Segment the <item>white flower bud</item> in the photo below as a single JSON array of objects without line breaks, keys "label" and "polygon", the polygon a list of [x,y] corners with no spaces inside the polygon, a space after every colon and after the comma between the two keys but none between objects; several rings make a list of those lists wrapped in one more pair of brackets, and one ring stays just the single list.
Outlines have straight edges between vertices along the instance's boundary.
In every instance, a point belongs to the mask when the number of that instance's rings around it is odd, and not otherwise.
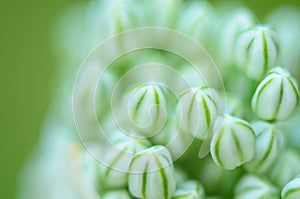
[{"label": "white flower bud", "polygon": [[205,191],[202,185],[198,182],[194,180],[190,180],[188,181],[187,181],[180,183],[178,188],[175,192],[172,198],[173,199],[204,199],[205,197]]},{"label": "white flower bud", "polygon": [[237,184],[234,192],[235,196],[234,199],[258,199],[262,198],[273,199],[279,199],[279,194],[277,189],[269,182],[265,179],[261,177],[254,175],[249,174],[245,176],[241,178],[241,179]]},{"label": "white flower bud", "polygon": [[128,190],[112,190],[114,191],[110,191],[104,194],[101,198],[104,199],[133,199],[127,191]]},{"label": "white flower bud", "polygon": [[183,132],[193,137],[196,137],[200,139],[204,139],[205,138],[209,128],[214,122],[217,116],[218,111],[218,107],[217,103],[215,99],[215,94],[216,94],[214,90],[207,87],[203,87],[197,88],[194,87],[185,91],[181,94],[177,108],[177,114],[180,115],[181,113],[181,125],[180,127]]},{"label": "white flower bud", "polygon": [[300,198],[300,176],[299,176],[295,178],[286,184],[283,188],[281,192],[281,198],[284,199],[296,199]]},{"label": "white flower bud", "polygon": [[156,145],[137,154],[135,156],[131,162],[130,166],[129,181],[129,185],[128,183],[130,193],[135,197],[139,198],[148,199],[158,198],[163,199],[170,199],[175,191],[175,184],[174,171],[172,162],[170,154],[166,148],[162,146]]},{"label": "white flower bud", "polygon": [[298,152],[292,149],[286,149],[278,155],[278,157],[274,163],[268,174],[270,180],[279,186],[282,187],[288,182],[294,178],[294,177],[300,173],[300,166],[299,168],[300,162],[300,157]]},{"label": "white flower bud", "polygon": [[291,115],[298,103],[299,99],[299,92],[295,80],[291,77],[287,71],[280,67],[276,67],[269,72],[267,76],[258,86],[252,99],[252,109],[257,116],[262,119],[267,120],[282,120],[287,118]]},{"label": "white flower bud", "polygon": [[273,163],[277,155],[279,146],[278,147],[279,142],[277,138],[278,132],[277,133],[278,129],[273,125],[265,122],[259,121],[252,124],[253,129],[254,128],[256,136],[255,153],[254,157],[247,163],[246,162],[245,167],[249,170],[259,172],[266,172],[270,167]]},{"label": "white flower bud", "polygon": [[211,151],[212,157],[215,163],[220,166],[226,169],[230,170],[235,168],[250,160],[254,156],[255,146],[255,135],[254,131],[250,125],[245,121],[238,118],[227,115],[218,118],[215,125],[214,130],[214,134],[212,140],[211,147]]},{"label": "white flower bud", "polygon": [[241,68],[249,77],[256,80],[260,80],[266,73],[270,68],[274,67],[277,63],[279,52],[279,47],[277,35],[272,29],[266,26],[255,26],[244,32],[240,34],[237,40],[236,47],[236,60],[237,66]]},{"label": "white flower bud", "polygon": [[168,90],[163,86],[158,84],[152,83],[148,83],[140,86],[136,88],[132,91],[127,99],[126,103],[127,103],[129,117],[132,121],[126,121],[123,125],[131,125],[127,128],[133,128],[137,132],[145,136],[153,136],[159,132],[164,126],[166,122],[167,118],[168,107],[167,102],[167,94]]},{"label": "white flower bud", "polygon": [[105,152],[106,156],[103,161],[104,161],[102,166],[100,169],[100,180],[104,185],[109,188],[116,188],[125,187],[128,182],[128,172],[130,163],[135,153],[139,152],[149,147],[150,143],[145,140],[138,140],[125,135],[121,132],[116,132],[112,138],[112,144]]}]

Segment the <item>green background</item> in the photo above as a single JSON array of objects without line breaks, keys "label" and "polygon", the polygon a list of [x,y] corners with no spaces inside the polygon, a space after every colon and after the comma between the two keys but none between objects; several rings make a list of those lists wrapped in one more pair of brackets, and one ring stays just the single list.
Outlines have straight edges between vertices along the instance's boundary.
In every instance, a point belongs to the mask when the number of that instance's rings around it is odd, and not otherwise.
[{"label": "green background", "polygon": [[[50,84],[57,66],[57,63],[52,52],[50,38],[54,22],[58,16],[67,6],[77,2],[84,2],[84,0],[53,0],[49,1],[33,0],[8,0],[0,2],[0,58],[1,56],[0,72],[1,76],[0,81],[0,121],[1,143],[0,170],[1,174],[0,179],[0,198],[5,199],[16,198],[18,183],[18,177],[22,168],[38,141],[40,131],[46,110],[51,100]],[[244,3],[249,6],[259,17],[263,16],[267,11],[283,2],[292,4],[293,5],[297,4],[297,0],[281,1],[283,0],[270,0],[264,1],[252,0],[248,0]]]}]

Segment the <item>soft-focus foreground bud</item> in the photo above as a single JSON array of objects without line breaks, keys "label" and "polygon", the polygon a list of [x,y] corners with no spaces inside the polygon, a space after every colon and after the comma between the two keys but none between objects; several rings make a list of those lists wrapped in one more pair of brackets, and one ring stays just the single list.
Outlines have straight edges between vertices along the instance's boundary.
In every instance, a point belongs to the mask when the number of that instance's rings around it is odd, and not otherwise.
[{"label": "soft-focus foreground bud", "polygon": [[150,146],[149,142],[145,140],[138,140],[125,135],[121,132],[116,132],[112,138],[112,146],[105,150],[106,157],[104,159],[104,164],[100,170],[100,180],[106,187],[110,188],[114,188],[125,187],[128,182],[128,175],[129,165],[135,153],[139,152],[146,149]]},{"label": "soft-focus foreground bud", "polygon": [[235,117],[229,115],[225,115],[219,117],[216,122],[214,129],[214,134],[212,140],[211,147],[211,151],[212,157],[215,163],[220,166],[226,169],[230,170],[235,168],[250,160],[254,156],[255,146],[255,135],[254,131],[250,125],[245,121]]},{"label": "soft-focus foreground bud", "polygon": [[205,191],[202,185],[198,182],[194,180],[190,180],[188,181],[187,181],[180,183],[172,198],[173,199],[204,199],[205,197]]},{"label": "soft-focus foreground bud", "polygon": [[139,198],[148,199],[160,198],[161,199],[170,199],[175,191],[175,184],[174,171],[170,154],[166,148],[162,146],[157,145],[136,154],[130,164],[129,183],[128,185],[130,193],[135,197]]},{"label": "soft-focus foreground bud", "polygon": [[254,157],[247,163],[245,165],[246,168],[251,171],[260,172],[266,172],[270,167],[274,161],[277,155],[278,151],[278,147],[279,142],[277,138],[278,133],[278,129],[273,125],[265,122],[259,121],[252,124],[253,129],[254,128],[256,136],[255,153]]},{"label": "soft-focus foreground bud", "polygon": [[[225,16],[220,20],[219,24],[216,29],[215,38],[217,38],[216,43],[215,49],[217,50],[217,58],[218,56],[217,64],[221,66],[221,69],[227,69],[234,65],[235,49],[234,49],[237,36],[238,35],[255,24],[255,17],[251,11],[242,7],[231,12]],[[229,70],[222,70],[222,72],[226,72]]]},{"label": "soft-focus foreground bud", "polygon": [[129,98],[128,96],[128,101],[126,101],[130,118],[132,121],[126,123],[132,124],[134,129],[142,135],[147,136],[153,136],[159,132],[163,127],[167,119],[168,106],[167,103],[167,89],[163,86],[158,84],[152,83],[148,83],[140,86],[131,91]]},{"label": "soft-focus foreground bud", "polygon": [[279,52],[279,48],[278,39],[276,34],[273,30],[266,26],[255,26],[244,32],[240,34],[237,40],[236,49],[236,58],[237,66],[241,68],[249,77],[256,80],[260,80],[266,73],[270,68],[274,67],[277,63]]},{"label": "soft-focus foreground bud", "polygon": [[215,100],[216,96],[216,92],[214,90],[207,87],[202,87],[198,88],[192,88],[187,90],[181,94],[177,108],[177,114],[180,115],[181,113],[181,130],[185,133],[191,135],[192,137],[196,137],[200,139],[204,139],[205,138],[209,128],[214,122],[217,116],[218,108],[217,103]]},{"label": "soft-focus foreground bud", "polygon": [[278,155],[278,157],[275,161],[268,175],[270,180],[279,186],[282,187],[288,182],[293,179],[296,175],[300,174],[300,166],[299,168],[300,162],[300,157],[298,151],[296,151],[292,149],[286,149]]},{"label": "soft-focus foreground bud", "polygon": [[300,176],[299,176],[295,178],[286,184],[283,188],[281,192],[281,198],[284,199],[296,199],[300,198]]},{"label": "soft-focus foreground bud", "polygon": [[104,194],[101,198],[104,199],[133,199],[127,191],[128,190],[112,190],[114,191],[110,191]]},{"label": "soft-focus foreground bud", "polygon": [[260,198],[269,199],[279,199],[279,194],[275,187],[269,182],[267,180],[255,175],[254,175],[249,174],[245,176],[241,178],[241,179],[237,184],[234,192],[235,196],[234,199],[262,199]]},{"label": "soft-focus foreground bud", "polygon": [[292,113],[296,107],[298,103],[299,99],[299,93],[297,85],[295,81],[286,70],[281,67],[276,67],[269,72],[267,76],[258,86],[252,99],[252,109],[257,116],[262,119],[267,120],[282,120],[288,118]]}]

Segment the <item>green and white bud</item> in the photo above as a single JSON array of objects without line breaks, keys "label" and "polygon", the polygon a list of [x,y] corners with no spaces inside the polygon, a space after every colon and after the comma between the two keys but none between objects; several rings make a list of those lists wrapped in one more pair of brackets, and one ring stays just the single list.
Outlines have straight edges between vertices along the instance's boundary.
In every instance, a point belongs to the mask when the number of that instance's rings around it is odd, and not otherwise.
[{"label": "green and white bud", "polygon": [[281,198],[284,199],[296,199],[300,198],[300,176],[297,177],[287,183],[283,188],[281,192]]},{"label": "green and white bud", "polygon": [[133,197],[129,194],[127,190],[112,190],[114,191],[110,191],[104,194],[101,198],[104,199],[133,199]]},{"label": "green and white bud", "polygon": [[300,162],[300,157],[298,151],[292,150],[294,149],[289,148],[281,152],[278,156],[278,157],[274,163],[268,174],[270,180],[279,186],[282,187],[300,173],[300,166],[299,168]]},{"label": "green and white bud", "polygon": [[100,172],[100,180],[104,185],[105,187],[110,188],[119,188],[127,186],[128,182],[128,172],[130,163],[133,157],[136,153],[146,149],[150,146],[149,142],[145,140],[139,140],[128,136],[123,134],[124,133],[119,131],[113,134],[111,142],[111,146],[106,149],[104,153],[105,157],[103,161],[103,165],[101,165]]},{"label": "green and white bud", "polygon": [[205,191],[203,186],[198,182],[194,180],[191,180],[187,181],[180,183],[177,189],[172,197],[172,199],[204,199],[205,197]]},{"label": "green and white bud", "polygon": [[214,134],[212,140],[211,147],[211,151],[212,157],[215,163],[225,169],[230,170],[235,168],[247,162],[253,158],[255,150],[255,133],[250,124],[243,120],[229,115],[223,115],[218,118],[215,124],[214,129]]},{"label": "green and white bud", "polygon": [[267,171],[273,163],[277,156],[279,145],[278,147],[279,142],[277,137],[278,133],[278,129],[273,125],[265,122],[259,121],[252,123],[252,127],[254,128],[256,136],[255,153],[254,157],[247,163],[246,162],[245,166],[248,170],[263,173]]},{"label": "green and white bud", "polygon": [[179,98],[179,102],[177,108],[177,113],[179,117],[181,116],[181,124],[180,128],[185,134],[201,139],[205,138],[210,127],[214,122],[217,116],[218,112],[218,107],[215,96],[216,92],[214,90],[205,86],[198,88],[194,87],[187,90],[182,93]]},{"label": "green and white bud", "polygon": [[221,69],[224,74],[228,73],[228,69],[234,65],[235,55],[235,44],[237,36],[242,32],[249,28],[255,24],[256,18],[251,11],[245,8],[238,8],[224,16],[219,22],[216,29],[215,34],[215,38],[217,38],[215,47],[217,55],[217,64],[221,66]]},{"label": "green and white bud", "polygon": [[126,102],[127,103],[129,118],[132,120],[126,123],[130,125],[129,128],[133,128],[137,132],[145,136],[153,136],[159,132],[164,126],[167,120],[168,107],[167,100],[167,94],[168,90],[164,86],[154,83],[148,83],[140,86],[132,90]]},{"label": "green and white bud", "polygon": [[236,47],[235,52],[236,50],[236,62],[237,66],[243,70],[249,77],[256,80],[260,80],[267,72],[271,68],[275,67],[277,63],[278,58],[279,54],[279,44],[277,34],[270,28],[266,26],[255,26],[244,32],[239,35],[237,39]]},{"label": "green and white bud", "polygon": [[256,90],[252,99],[252,109],[257,116],[262,119],[267,120],[283,120],[289,117],[292,113],[296,107],[299,101],[299,91],[296,82],[290,75],[286,70],[281,67],[276,67],[270,71],[266,77],[258,86]]},{"label": "green and white bud", "polygon": [[234,199],[262,199],[260,198],[269,199],[280,199],[278,191],[270,182],[263,178],[256,175],[250,174],[247,175],[241,178],[237,184],[234,193]]},{"label": "green and white bud", "polygon": [[174,171],[171,157],[169,152],[164,146],[157,145],[136,154],[130,164],[129,182],[128,184],[130,193],[135,197],[139,198],[148,199],[158,198],[163,199],[170,199],[174,193],[176,185],[175,184]]}]

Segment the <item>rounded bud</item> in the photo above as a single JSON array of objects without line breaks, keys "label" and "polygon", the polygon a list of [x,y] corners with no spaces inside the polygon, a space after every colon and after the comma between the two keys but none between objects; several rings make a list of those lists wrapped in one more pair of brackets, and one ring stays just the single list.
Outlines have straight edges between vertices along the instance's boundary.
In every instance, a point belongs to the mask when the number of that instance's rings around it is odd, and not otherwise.
[{"label": "rounded bud", "polygon": [[300,198],[300,176],[299,176],[295,178],[286,184],[283,188],[281,192],[281,198],[284,199],[295,199]]},{"label": "rounded bud", "polygon": [[215,91],[205,86],[198,88],[195,87],[187,90],[182,93],[179,98],[179,102],[177,108],[177,115],[181,114],[181,124],[180,128],[185,134],[189,134],[190,136],[199,138],[200,140],[205,138],[209,128],[214,122],[217,116],[218,111],[218,107],[215,98]]},{"label": "rounded bud", "polygon": [[128,109],[128,113],[131,120],[131,122],[126,121],[125,125],[129,123],[133,125],[134,130],[142,135],[149,136],[153,136],[159,132],[164,126],[166,122],[168,109],[167,104],[167,89],[163,86],[159,84],[153,83],[148,83],[137,87],[131,92],[128,98],[127,105]]},{"label": "rounded bud", "polygon": [[150,146],[150,144],[148,141],[135,139],[123,134],[122,132],[117,132],[113,134],[111,142],[112,145],[104,151],[105,157],[103,161],[105,165],[101,165],[100,171],[100,175],[101,181],[106,187],[111,188],[116,188],[125,187],[128,182],[128,172],[130,163],[134,155],[138,152],[144,150]]},{"label": "rounded bud", "polygon": [[169,151],[165,147],[158,145],[156,145],[139,153],[135,155],[130,164],[129,183],[128,185],[130,193],[135,197],[139,198],[148,199],[158,198],[165,199],[170,199],[175,191],[175,182],[173,165]]},{"label": "rounded bud", "polygon": [[270,182],[263,178],[255,175],[249,174],[241,178],[237,184],[234,193],[235,196],[234,199],[256,199],[263,198],[274,199],[278,199],[279,195],[278,191]]},{"label": "rounded bud", "polygon": [[185,181],[179,184],[178,188],[175,192],[172,198],[177,199],[175,198],[186,199],[204,199],[205,197],[205,191],[203,186],[198,182],[194,180],[188,180],[190,181]]},{"label": "rounded bud", "polygon": [[265,122],[259,121],[252,124],[253,129],[254,128],[256,136],[255,153],[254,157],[247,163],[246,162],[245,167],[249,170],[259,172],[266,172],[270,167],[276,158],[277,156],[279,146],[278,145],[279,140],[277,140],[278,130],[274,125]]},{"label": "rounded bud", "polygon": [[235,117],[229,115],[225,115],[218,118],[214,127],[214,132],[211,145],[211,151],[212,157],[215,163],[220,166],[226,169],[230,170],[235,168],[250,160],[254,156],[255,146],[255,135],[254,131],[250,125],[245,121]]},{"label": "rounded bud", "polygon": [[279,47],[277,35],[272,29],[266,26],[255,26],[244,32],[240,34],[237,40],[236,47],[236,60],[237,66],[241,68],[249,77],[256,80],[260,80],[266,73],[270,68],[274,67],[277,63],[279,52]]},{"label": "rounded bud", "polygon": [[267,120],[282,120],[287,118],[291,115],[298,103],[299,99],[299,92],[295,81],[289,74],[286,70],[281,67],[276,67],[269,72],[267,76],[258,86],[256,90],[252,99],[252,109],[257,116],[262,119]]}]

